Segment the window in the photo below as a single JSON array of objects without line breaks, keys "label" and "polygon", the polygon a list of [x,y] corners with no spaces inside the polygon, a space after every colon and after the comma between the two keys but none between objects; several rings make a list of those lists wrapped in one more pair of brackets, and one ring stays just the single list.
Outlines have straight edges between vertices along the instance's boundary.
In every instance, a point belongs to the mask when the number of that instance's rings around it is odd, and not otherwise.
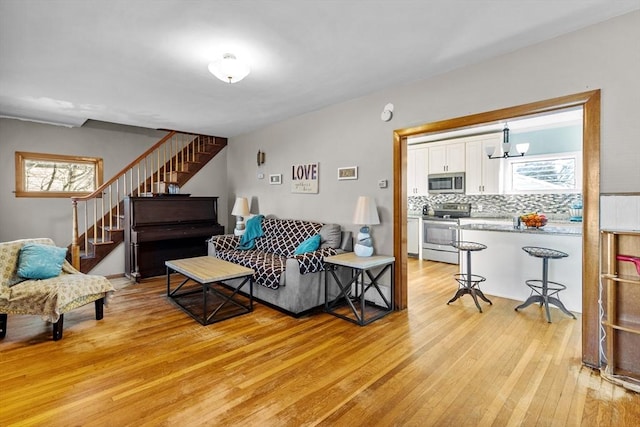
[{"label": "window", "polygon": [[91,193],[103,183],[103,162],[101,158],[84,157],[37,153],[21,152],[15,152],[16,188],[15,193],[17,197],[67,197],[85,195]]},{"label": "window", "polygon": [[534,156],[510,159],[507,167],[506,186],[507,192],[527,193],[540,192],[576,192],[581,190],[582,176],[581,154],[577,152],[571,152],[552,155]]}]

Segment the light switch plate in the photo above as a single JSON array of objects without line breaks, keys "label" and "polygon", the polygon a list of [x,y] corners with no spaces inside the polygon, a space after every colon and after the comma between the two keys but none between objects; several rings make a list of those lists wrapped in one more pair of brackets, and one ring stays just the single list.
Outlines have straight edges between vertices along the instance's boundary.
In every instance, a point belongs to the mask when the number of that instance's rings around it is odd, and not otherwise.
[{"label": "light switch plate", "polygon": [[264,179],[265,176],[264,173],[258,173],[257,176],[258,179]]}]

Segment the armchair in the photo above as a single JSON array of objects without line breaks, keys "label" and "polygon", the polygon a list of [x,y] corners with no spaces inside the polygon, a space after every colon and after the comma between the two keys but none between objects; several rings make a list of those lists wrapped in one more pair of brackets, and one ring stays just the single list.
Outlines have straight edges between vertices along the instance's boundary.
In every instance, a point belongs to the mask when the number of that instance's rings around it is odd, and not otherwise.
[{"label": "armchair", "polygon": [[96,320],[103,319],[103,306],[106,302],[106,298],[115,290],[109,280],[101,276],[83,274],[75,269],[64,259],[59,276],[43,279],[23,279],[18,274],[20,252],[25,244],[30,243],[55,246],[54,242],[46,237],[35,239],[25,239],[7,242],[0,242],[0,340],[6,336],[8,319],[8,314],[40,315],[43,320],[53,323],[53,340],[62,339],[63,319],[65,313],[91,302],[95,303]]}]

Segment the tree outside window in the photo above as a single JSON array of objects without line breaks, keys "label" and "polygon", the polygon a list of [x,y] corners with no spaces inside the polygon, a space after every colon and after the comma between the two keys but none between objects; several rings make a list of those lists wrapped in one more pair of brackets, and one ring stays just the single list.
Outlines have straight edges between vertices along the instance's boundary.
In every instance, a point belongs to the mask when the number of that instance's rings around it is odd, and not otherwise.
[{"label": "tree outside window", "polygon": [[103,183],[103,162],[101,158],[83,157],[39,153],[15,152],[16,168],[16,197],[69,197],[90,194]]}]

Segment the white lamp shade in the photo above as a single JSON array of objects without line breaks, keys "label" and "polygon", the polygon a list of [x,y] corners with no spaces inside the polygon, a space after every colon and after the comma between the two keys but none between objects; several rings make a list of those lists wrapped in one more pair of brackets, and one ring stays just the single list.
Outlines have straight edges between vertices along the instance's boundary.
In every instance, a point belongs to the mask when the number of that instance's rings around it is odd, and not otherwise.
[{"label": "white lamp shade", "polygon": [[360,196],[357,203],[353,218],[353,223],[360,225],[375,225],[380,224],[380,222],[375,201],[371,197],[367,196]]},{"label": "white lamp shade", "polygon": [[246,77],[250,72],[249,66],[240,61],[232,54],[227,53],[222,56],[224,57],[209,64],[208,68],[211,73],[219,79],[225,82],[232,83],[238,82]]},{"label": "white lamp shade", "polygon": [[516,144],[516,150],[521,154],[526,154],[529,148],[530,144],[528,143],[518,143],[520,144]]},{"label": "white lamp shade", "polygon": [[243,197],[238,197],[235,201],[231,214],[235,216],[248,216],[250,212],[247,198]]}]

